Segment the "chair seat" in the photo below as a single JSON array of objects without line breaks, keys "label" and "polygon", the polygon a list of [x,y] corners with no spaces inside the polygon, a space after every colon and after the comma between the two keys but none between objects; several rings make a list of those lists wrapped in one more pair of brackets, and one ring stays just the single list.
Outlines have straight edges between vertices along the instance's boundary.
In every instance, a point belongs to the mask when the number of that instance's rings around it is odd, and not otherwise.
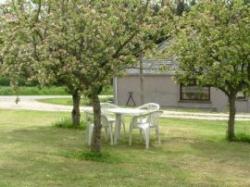
[{"label": "chair seat", "polygon": [[[107,118],[109,122],[113,125],[115,125],[116,121],[116,118],[112,117],[113,116],[108,116]],[[121,123],[123,127],[124,132],[124,134],[126,130],[125,129],[125,124],[124,120],[121,120]]]},{"label": "chair seat", "polygon": [[109,117],[107,117],[109,122],[115,122],[117,120],[115,118],[111,117],[107,116]]},{"label": "chair seat", "polygon": [[139,123],[147,123],[148,121],[148,119],[146,118],[142,119],[140,119],[136,122]]},{"label": "chair seat", "polygon": [[140,125],[139,123],[138,128],[142,129],[146,129],[150,127],[150,124],[148,123],[143,123],[141,124]]},{"label": "chair seat", "polygon": [[144,137],[146,149],[150,148],[149,147],[150,134],[150,130],[151,128],[155,128],[155,131],[158,138],[158,142],[160,145],[160,141],[159,124],[159,119],[162,112],[160,111],[154,111],[152,112],[151,112],[136,116],[133,117],[130,124],[129,135],[129,145],[133,144],[132,143],[132,129],[140,129],[140,132]]},{"label": "chair seat", "polygon": [[156,126],[149,124],[151,123],[140,123],[142,124],[138,124],[138,128],[144,129],[148,128],[152,128]]}]

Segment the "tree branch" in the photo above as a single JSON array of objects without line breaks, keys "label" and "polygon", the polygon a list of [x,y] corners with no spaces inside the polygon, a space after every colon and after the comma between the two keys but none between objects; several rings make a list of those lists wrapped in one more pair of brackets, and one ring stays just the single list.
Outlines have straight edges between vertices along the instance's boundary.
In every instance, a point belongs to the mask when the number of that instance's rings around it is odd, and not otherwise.
[{"label": "tree branch", "polygon": [[[139,30],[140,29],[136,30],[129,36],[131,37],[127,37],[129,38],[122,43],[124,44],[121,44],[113,55],[113,56],[111,57],[116,58],[120,55],[119,54],[128,43],[133,40],[133,39],[139,32]],[[150,0],[147,0],[147,1],[144,8],[143,12],[139,20],[139,24],[140,26],[142,22],[145,14],[146,14],[149,4]]]}]

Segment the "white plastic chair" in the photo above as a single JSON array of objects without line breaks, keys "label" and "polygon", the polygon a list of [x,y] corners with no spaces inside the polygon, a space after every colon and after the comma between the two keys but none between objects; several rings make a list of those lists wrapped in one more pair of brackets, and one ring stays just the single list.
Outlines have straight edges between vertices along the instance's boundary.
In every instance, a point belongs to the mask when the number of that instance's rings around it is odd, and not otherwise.
[{"label": "white plastic chair", "polygon": [[[115,123],[116,120],[114,114],[113,114],[109,112],[108,113],[108,109],[117,108],[119,108],[119,106],[111,103],[101,103],[101,107],[102,113],[103,113],[107,116],[109,121],[113,121]],[[124,134],[126,130],[125,129],[125,123],[123,119],[122,118],[121,123],[123,127],[124,132]]]},{"label": "white plastic chair", "polygon": [[136,108],[141,109],[152,111],[158,111],[160,109],[160,105],[156,103],[147,103],[143,105],[142,105]]},{"label": "white plastic chair", "polygon": [[[140,106],[136,107],[139,109],[143,110],[147,110],[149,112],[158,111],[160,109],[160,105],[156,103],[148,103],[144,104]],[[140,118],[139,117],[138,122],[146,122],[144,117],[144,119],[142,118]]]},{"label": "white plastic chair", "polygon": [[160,140],[159,124],[159,120],[161,113],[162,115],[162,111],[154,111],[152,112],[141,115],[135,116],[132,119],[129,130],[129,145],[132,145],[132,130],[135,129],[139,129],[141,134],[143,134],[143,135],[145,142],[146,149],[150,148],[149,147],[150,135],[150,130],[151,128],[155,128],[156,135],[157,135],[159,145],[161,143]]},{"label": "white plastic chair", "polygon": [[120,107],[112,103],[101,103],[101,107],[105,109],[108,108],[106,109],[111,108],[116,108]]},{"label": "white plastic chair", "polygon": [[[108,116],[106,116],[102,114],[101,116],[101,120],[102,128],[104,128],[106,136],[106,137],[109,136],[110,138],[110,144],[113,145],[113,132],[112,128],[113,130],[114,121],[109,121],[107,117]],[[94,128],[94,124],[93,123],[89,123],[87,131],[88,135],[87,133],[87,141],[89,146],[91,145]],[[92,114],[87,114],[90,115]]]}]

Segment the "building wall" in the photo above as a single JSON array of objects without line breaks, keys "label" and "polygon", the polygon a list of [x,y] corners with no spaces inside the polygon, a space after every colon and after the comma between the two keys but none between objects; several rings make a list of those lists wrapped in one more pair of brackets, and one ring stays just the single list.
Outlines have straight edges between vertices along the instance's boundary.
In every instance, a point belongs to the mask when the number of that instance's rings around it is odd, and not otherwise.
[{"label": "building wall", "polygon": [[[227,111],[228,109],[227,98],[223,92],[215,88],[211,88],[210,96],[212,101],[208,102],[202,102],[180,101],[180,87],[173,79],[172,75],[144,75],[144,103],[153,102],[159,103],[163,107],[176,107],[197,108],[201,108],[212,109],[216,111]],[[129,97],[129,92],[133,92],[133,98],[137,106],[142,104],[140,97],[140,80],[138,75],[130,75],[120,78],[116,78],[114,82],[115,94],[115,99],[117,104],[122,105],[126,105]],[[246,101],[237,101],[237,111],[242,112],[250,112],[250,100]],[[133,101],[129,101],[129,105],[133,105]]]}]

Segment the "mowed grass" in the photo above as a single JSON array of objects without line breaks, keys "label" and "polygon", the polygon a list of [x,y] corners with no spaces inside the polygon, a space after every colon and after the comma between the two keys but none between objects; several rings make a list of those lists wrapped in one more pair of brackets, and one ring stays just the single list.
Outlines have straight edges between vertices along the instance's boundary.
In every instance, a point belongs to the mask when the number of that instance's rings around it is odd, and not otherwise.
[{"label": "mowed grass", "polygon": [[[56,128],[52,124],[61,119],[69,117],[68,113],[54,113],[22,111],[0,111],[0,187],[32,187],[36,186],[41,187],[49,186],[54,187],[105,186],[123,187],[168,186],[250,186],[250,144],[238,142],[230,143],[225,140],[226,122],[171,119],[161,119],[161,129],[162,145],[157,145],[156,136],[152,135],[152,140],[150,149],[145,151],[143,142],[137,131],[134,132],[134,141],[132,147],[128,146],[128,136],[123,134],[119,145],[115,146],[110,146],[108,141],[104,141],[103,146],[104,158],[97,161],[85,160],[88,149],[84,143],[85,138],[83,130],[67,129]],[[250,122],[237,122],[237,133],[250,134]]]}]

